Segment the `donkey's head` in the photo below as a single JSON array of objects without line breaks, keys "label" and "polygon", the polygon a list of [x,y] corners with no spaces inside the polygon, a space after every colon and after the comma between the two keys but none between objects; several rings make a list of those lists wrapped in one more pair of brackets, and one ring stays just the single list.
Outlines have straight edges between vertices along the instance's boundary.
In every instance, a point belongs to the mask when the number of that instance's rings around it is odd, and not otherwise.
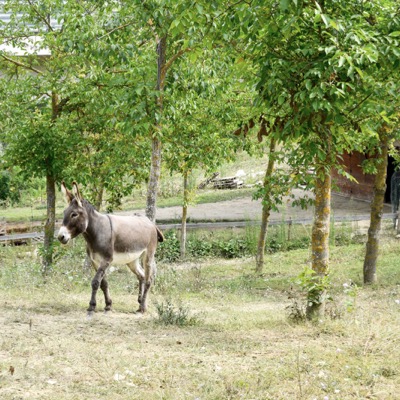
[{"label": "donkey's head", "polygon": [[68,206],[64,211],[63,223],[58,233],[58,240],[65,245],[71,239],[86,231],[89,220],[87,209],[82,205],[83,199],[81,196],[76,182],[73,183],[71,192],[67,189],[64,182],[62,182],[61,187],[62,192],[64,195],[67,202]]}]

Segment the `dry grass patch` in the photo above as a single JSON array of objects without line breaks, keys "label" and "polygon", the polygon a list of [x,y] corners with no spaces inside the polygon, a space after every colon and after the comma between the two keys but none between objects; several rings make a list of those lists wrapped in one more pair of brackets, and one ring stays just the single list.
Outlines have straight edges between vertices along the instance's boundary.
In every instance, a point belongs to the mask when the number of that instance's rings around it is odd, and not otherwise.
[{"label": "dry grass patch", "polygon": [[[203,263],[160,266],[156,285],[151,293],[149,314],[144,316],[134,314],[136,295],[135,278],[125,270],[115,271],[109,278],[115,310],[108,314],[97,312],[93,320],[87,321],[85,313],[90,293],[90,278],[77,269],[73,270],[61,265],[44,285],[35,266],[29,260],[17,261],[9,256],[10,263],[0,268],[0,282],[3,288],[0,294],[0,399],[10,399],[212,399],[396,399],[400,390],[400,300],[400,291],[394,277],[399,266],[395,255],[397,242],[385,245],[380,271],[381,285],[371,288],[359,288],[351,297],[342,287],[344,281],[357,280],[358,268],[347,263],[348,259],[360,264],[361,246],[332,250],[333,294],[335,305],[342,310],[339,318],[314,325],[309,323],[294,324],[288,319],[286,307],[291,303],[288,294],[292,280],[306,263],[309,253],[301,250],[272,256],[263,277],[254,277],[251,273],[253,260],[208,261]],[[165,326],[157,323],[156,302],[163,302],[167,297],[174,304],[184,304],[193,315],[201,314],[200,322],[192,326]],[[99,308],[103,306],[99,294]]]}]

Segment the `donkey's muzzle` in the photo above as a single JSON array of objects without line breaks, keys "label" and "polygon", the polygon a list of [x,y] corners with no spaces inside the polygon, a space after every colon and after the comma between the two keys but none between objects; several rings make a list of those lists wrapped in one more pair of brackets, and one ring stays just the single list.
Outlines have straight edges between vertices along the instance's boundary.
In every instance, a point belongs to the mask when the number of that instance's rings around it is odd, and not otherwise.
[{"label": "donkey's muzzle", "polygon": [[63,244],[67,244],[71,237],[71,236],[67,229],[63,226],[62,226],[59,231],[57,237],[59,241]]}]

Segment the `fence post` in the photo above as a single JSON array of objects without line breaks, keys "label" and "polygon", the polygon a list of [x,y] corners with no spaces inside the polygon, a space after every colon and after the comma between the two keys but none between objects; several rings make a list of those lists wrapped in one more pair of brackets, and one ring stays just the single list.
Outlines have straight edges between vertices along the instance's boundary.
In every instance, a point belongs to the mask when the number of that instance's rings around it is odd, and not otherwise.
[{"label": "fence post", "polygon": [[399,235],[400,233],[400,225],[399,221],[400,213],[400,209],[396,214],[395,222],[394,223],[396,229],[396,223],[397,225],[397,235]]},{"label": "fence post", "polygon": [[291,240],[292,227],[293,225],[292,217],[289,217],[288,226],[288,242],[292,241]]},{"label": "fence post", "polygon": [[6,220],[3,218],[1,218],[0,221],[0,236],[6,235]]}]

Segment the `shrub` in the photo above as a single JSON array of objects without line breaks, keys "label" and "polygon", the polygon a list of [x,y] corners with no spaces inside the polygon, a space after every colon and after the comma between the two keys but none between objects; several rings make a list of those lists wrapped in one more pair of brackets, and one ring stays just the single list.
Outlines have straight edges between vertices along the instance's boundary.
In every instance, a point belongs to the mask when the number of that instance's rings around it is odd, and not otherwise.
[{"label": "shrub", "polygon": [[[186,247],[186,257],[191,258],[222,257],[228,259],[254,255],[257,251],[258,233],[259,228],[249,227],[238,232],[222,231],[203,232],[195,231],[189,232]],[[293,235],[290,240],[286,238],[283,226],[274,226],[269,233],[266,244],[266,252],[271,253],[306,248],[310,246],[310,236],[302,232]],[[175,231],[165,231],[165,241],[159,245],[157,257],[160,261],[167,262],[177,262],[180,258],[180,243],[179,234]]]},{"label": "shrub", "polygon": [[213,241],[211,240],[207,240],[203,238],[199,238],[195,236],[193,236],[188,240],[187,245],[187,251],[190,256],[197,257],[205,257],[210,256],[213,252]]},{"label": "shrub", "polygon": [[165,240],[158,247],[157,254],[157,258],[162,261],[167,262],[176,262],[180,257],[180,242],[175,231],[170,230],[164,233]]},{"label": "shrub", "polygon": [[250,254],[248,245],[244,239],[238,238],[232,238],[226,241],[219,241],[217,245],[221,256],[228,259],[242,257],[246,255]]},{"label": "shrub", "polygon": [[172,303],[171,299],[168,299],[164,302],[155,304],[156,309],[158,316],[157,322],[163,325],[174,325],[182,327],[185,326],[192,326],[196,325],[200,322],[200,318],[198,316],[190,315],[189,309],[181,304],[176,306]]}]

